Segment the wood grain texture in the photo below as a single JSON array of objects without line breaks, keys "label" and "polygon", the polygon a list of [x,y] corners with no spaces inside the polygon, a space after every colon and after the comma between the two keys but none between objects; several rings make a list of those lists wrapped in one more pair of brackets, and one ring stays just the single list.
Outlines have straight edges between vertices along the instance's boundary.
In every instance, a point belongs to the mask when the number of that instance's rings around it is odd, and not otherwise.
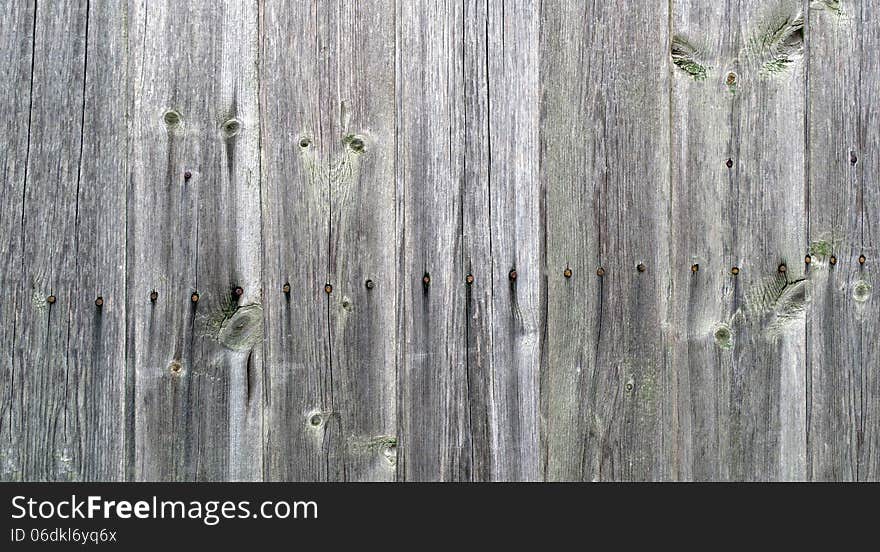
[{"label": "wood grain texture", "polygon": [[[878,240],[878,192],[876,184],[880,165],[877,149],[880,144],[875,103],[880,85],[879,51],[880,33],[876,18],[877,2],[814,2],[809,16],[808,131],[809,146],[808,235],[815,259],[809,270],[813,288],[813,301],[807,317],[807,367],[809,380],[807,443],[809,478],[818,481],[876,481],[880,475],[880,429],[878,425],[880,385],[877,369],[880,352],[875,338],[880,320],[880,305],[876,299]],[[837,264],[829,263],[833,255]]]},{"label": "wood grain texture", "polygon": [[541,24],[542,116],[541,181],[546,190],[547,363],[541,398],[546,419],[544,447],[547,480],[583,480],[660,479],[665,477],[667,374],[664,317],[668,285],[667,226],[669,135],[668,80],[668,17],[666,5],[631,5],[623,18],[614,4],[544,3]]},{"label": "wood grain texture", "polygon": [[672,133],[671,318],[676,419],[679,430],[676,446],[678,479],[803,479],[805,475],[805,338],[803,316],[809,285],[804,279],[805,254],[804,149],[805,89],[803,58],[802,2],[741,2],[707,5],[699,2],[673,1],[673,50],[704,69],[705,76],[676,66],[672,86]]},{"label": "wood grain texture", "polygon": [[262,208],[264,228],[263,264],[265,304],[264,384],[266,391],[263,477],[268,480],[342,480],[344,436],[338,414],[334,408],[329,336],[329,300],[324,285],[329,283],[330,190],[328,162],[340,141],[332,138],[325,116],[331,108],[331,64],[330,11],[318,9],[317,3],[291,2],[264,2],[260,16],[260,103],[262,138]]},{"label": "wood grain texture", "polygon": [[330,228],[330,280],[334,286],[329,305],[331,355],[333,370],[333,407],[344,444],[344,480],[391,481],[396,477],[397,451],[396,387],[397,301],[398,296],[395,158],[395,51],[394,2],[385,0],[355,3],[340,1],[329,13],[328,41],[335,53],[329,79],[329,108],[321,125],[329,152]]},{"label": "wood grain texture", "polygon": [[3,3],[0,102],[5,118],[0,209],[0,480],[488,481],[493,480],[877,480],[880,476],[877,278],[880,138],[874,104],[880,91],[878,0],[746,0],[601,3],[569,0],[160,1],[12,0]]},{"label": "wood grain texture", "polygon": [[133,364],[135,459],[132,477],[141,480],[261,479],[261,389],[259,344],[262,340],[261,291],[260,187],[256,65],[257,15],[255,7],[233,2],[199,6],[151,2],[133,6],[128,46],[136,77],[132,83],[130,160],[131,166],[130,223],[128,235],[131,343],[130,360]]},{"label": "wood grain texture", "polygon": [[[81,416],[93,414],[81,400],[100,398],[98,390],[90,387],[89,377],[102,377],[93,366],[80,365],[73,347],[78,348],[76,336],[71,342],[71,326],[75,335],[88,328],[99,331],[95,319],[79,311],[80,298],[90,293],[78,289],[77,259],[80,182],[83,167],[86,64],[85,37],[88,25],[87,4],[70,2],[57,7],[38,4],[33,15],[31,65],[27,93],[27,143],[20,183],[15,186],[22,195],[21,210],[14,214],[21,228],[13,233],[20,239],[11,271],[20,277],[13,320],[14,330],[10,383],[13,451],[4,461],[14,478],[33,480],[74,480],[94,475],[83,469],[90,444],[85,442],[99,435],[108,412],[92,417],[84,429]],[[97,216],[85,200],[83,219]],[[115,220],[105,229],[118,234],[122,226]],[[120,444],[109,442],[111,459]],[[112,386],[106,396],[115,396]],[[29,26],[22,21],[22,32]],[[101,355],[96,350],[86,354]],[[105,336],[96,334],[98,342]]]},{"label": "wood grain texture", "polygon": [[23,238],[23,206],[30,141],[32,74],[34,47],[35,6],[33,1],[22,0],[3,4],[2,15],[9,27],[0,37],[0,64],[0,69],[5,77],[0,83],[0,99],[7,129],[0,152],[4,181],[0,192],[0,255],[4,260],[0,283],[4,289],[11,290],[7,300],[0,302],[0,361],[0,388],[2,395],[0,402],[0,480],[9,481],[36,478],[24,465],[24,421],[21,417],[23,396],[20,383],[22,376],[19,366],[19,385],[16,387],[16,338],[30,340],[29,334],[23,337],[17,319],[31,310],[31,293],[25,279],[18,270],[22,264]]},{"label": "wood grain texture", "polygon": [[413,2],[399,1],[396,6],[397,35],[397,192],[402,211],[399,221],[402,244],[400,265],[401,349],[398,364],[398,410],[400,441],[398,478],[402,480],[470,480],[476,477],[469,406],[485,404],[485,386],[469,387],[465,347],[465,272],[461,262],[463,160],[460,141],[463,134],[463,14],[460,6],[437,1]]}]

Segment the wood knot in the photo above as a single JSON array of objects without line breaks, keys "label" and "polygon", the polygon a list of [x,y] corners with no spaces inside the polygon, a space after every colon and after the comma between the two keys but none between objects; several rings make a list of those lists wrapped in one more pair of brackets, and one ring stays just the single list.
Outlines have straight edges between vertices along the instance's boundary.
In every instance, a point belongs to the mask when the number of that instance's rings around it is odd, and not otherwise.
[{"label": "wood knot", "polygon": [[223,135],[227,138],[231,138],[235,136],[240,132],[242,127],[242,123],[236,118],[232,118],[223,123],[222,128]]},{"label": "wood knot", "polygon": [[631,393],[634,389],[634,382],[632,379],[628,379],[630,380],[626,381],[625,386],[624,386],[627,393]]},{"label": "wood knot", "polygon": [[191,295],[191,301],[192,303],[196,303],[198,302],[200,297],[198,293],[197,292],[193,292]]},{"label": "wood knot", "polygon": [[299,146],[303,149],[308,149],[312,142],[310,138],[306,137],[304,137],[300,139]]},{"label": "wood knot", "polygon": [[355,153],[359,154],[364,152],[365,148],[365,143],[363,138],[359,136],[355,135],[348,135],[344,140],[350,150]]},{"label": "wood knot", "polygon": [[864,255],[860,255],[858,259],[859,264],[863,265],[866,261],[866,256]]},{"label": "wood knot", "polygon": [[783,263],[778,266],[778,272],[781,274],[785,274],[787,271],[787,266]]},{"label": "wood knot", "polygon": [[237,308],[232,316],[224,320],[221,325],[217,338],[222,345],[230,350],[241,351],[249,350],[263,339],[263,311],[261,305],[255,304]]},{"label": "wood knot", "polygon": [[333,290],[333,286],[329,283],[326,283],[324,287],[324,290],[327,295],[331,294]]},{"label": "wood knot", "polygon": [[691,272],[694,273],[698,272],[699,270],[699,264],[695,264],[697,263],[691,265]]},{"label": "wood knot", "polygon": [[805,264],[811,264],[812,260],[812,259],[811,255],[807,254],[804,259]]},{"label": "wood knot", "polygon": [[313,412],[308,415],[308,421],[309,425],[313,428],[318,428],[322,426],[324,422],[324,416],[319,412]]},{"label": "wood knot", "polygon": [[182,366],[180,362],[176,360],[175,360],[170,363],[169,368],[170,372],[174,375],[179,375],[182,371]]},{"label": "wood knot", "polygon": [[431,280],[429,273],[426,272],[423,276],[422,279],[423,286],[427,289],[430,284]]},{"label": "wood knot", "polygon": [[563,276],[568,279],[572,277],[573,273],[572,269],[571,269],[568,267],[566,267],[563,272]]},{"label": "wood knot", "polygon": [[163,120],[165,124],[169,129],[173,129],[179,127],[182,121],[181,115],[175,110],[171,109],[166,111],[163,115]]},{"label": "wood knot", "polygon": [[597,276],[602,277],[605,275],[605,269],[601,266],[597,268],[596,272]]},{"label": "wood knot", "polygon": [[47,303],[52,304],[54,304],[56,301],[56,296],[52,295],[49,295],[46,299]]},{"label": "wood knot", "polygon": [[467,274],[465,280],[468,285],[473,284],[474,280],[474,276],[471,274]]},{"label": "wood knot", "polygon": [[184,179],[185,181],[189,181],[190,180],[192,176],[192,172],[190,170],[186,170],[184,173]]},{"label": "wood knot", "polygon": [[517,272],[515,269],[511,269],[513,270],[510,270],[508,276],[509,276],[509,280],[513,282],[514,281],[517,279]]},{"label": "wood knot", "polygon": [[282,292],[285,294],[289,294],[291,289],[289,282],[282,285]]},{"label": "wood knot", "polygon": [[859,280],[853,285],[852,296],[855,301],[862,303],[867,301],[870,297],[872,288],[870,284],[864,281]]},{"label": "wood knot", "polygon": [[732,341],[732,333],[730,327],[726,324],[720,324],[715,329],[713,335],[717,346],[726,350],[731,348],[733,344]]},{"label": "wood knot", "polygon": [[829,263],[832,265],[836,265],[837,263],[837,257],[833,255],[831,255],[829,259]]},{"label": "wood knot", "polygon": [[150,292],[150,301],[154,303],[155,303],[158,298],[158,292],[154,290]]},{"label": "wood knot", "polygon": [[738,77],[736,73],[732,71],[730,71],[727,75],[725,80],[725,84],[729,87],[732,87],[736,85]]},{"label": "wood knot", "polygon": [[643,263],[639,263],[636,268],[637,268],[637,271],[641,273],[646,271],[646,265]]},{"label": "wood knot", "polygon": [[740,272],[740,268],[737,266],[733,266],[731,269],[731,274],[735,276],[739,274]]},{"label": "wood knot", "polygon": [[728,169],[732,168],[734,163],[733,162],[731,158],[728,158],[726,162],[726,165]]}]

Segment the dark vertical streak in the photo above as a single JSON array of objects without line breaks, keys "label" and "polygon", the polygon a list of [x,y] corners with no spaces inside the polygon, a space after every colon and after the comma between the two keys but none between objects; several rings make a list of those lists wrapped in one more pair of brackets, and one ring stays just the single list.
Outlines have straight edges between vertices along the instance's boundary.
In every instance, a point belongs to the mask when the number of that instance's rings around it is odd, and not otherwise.
[{"label": "dark vertical streak", "polygon": [[26,195],[29,172],[29,164],[31,137],[33,106],[33,97],[37,26],[38,0],[34,1],[34,11],[32,27],[33,31],[32,42],[32,53],[30,77],[27,136],[22,196],[21,231],[21,254],[20,273],[24,275],[25,243],[26,232],[25,231]]},{"label": "dark vertical streak", "polygon": [[[84,48],[83,69],[82,98],[79,155],[75,199],[75,213],[73,234],[74,240],[74,275],[79,275],[79,208],[84,146],[86,99],[88,68],[89,28],[90,2],[87,0],[86,5],[85,38]],[[68,310],[68,315],[65,351],[65,361],[64,418],[63,425],[66,435],[67,429],[69,376],[70,362],[70,340],[73,311],[73,299],[71,296],[71,304]]]},{"label": "dark vertical streak", "polygon": [[[804,199],[805,243],[808,249],[811,242],[811,215],[810,198],[811,178],[810,165],[811,161],[810,136],[810,110],[811,106],[810,79],[810,59],[811,33],[810,0],[804,0],[803,6],[804,34],[804,106],[804,142],[805,146],[804,167]],[[804,326],[805,344],[805,441],[806,451],[805,458],[806,478],[808,482],[813,479],[811,436],[812,386],[812,363],[810,343],[812,339],[811,324],[806,322]]]},{"label": "dark vertical streak", "polygon": [[[459,234],[462,245],[459,256],[460,265],[468,274],[472,269],[470,259],[466,254],[467,248],[467,243],[465,239],[465,207],[467,180],[467,154],[469,150],[469,115],[467,107],[466,61],[467,11],[466,1],[462,1],[461,6],[462,13],[461,28],[461,58],[463,95],[466,99],[462,104],[463,118],[465,134],[465,143],[461,153],[462,173],[459,189],[459,202],[461,206],[459,210]],[[469,435],[473,436],[473,416],[470,385],[471,379],[470,344],[470,314],[472,306],[472,299],[471,286],[465,286],[464,333],[465,389],[465,395],[467,402],[467,430]],[[470,446],[470,465],[475,466],[475,458],[474,447]],[[460,274],[454,276],[459,279]]]},{"label": "dark vertical streak", "polygon": [[[491,82],[489,61],[490,57],[489,44],[489,19],[490,7],[489,0],[487,0],[486,7],[485,38],[485,60],[486,82],[487,119],[486,123],[487,137],[487,187],[489,230],[489,260],[494,259],[493,252],[492,211],[492,139],[491,116],[492,103],[491,100]],[[490,261],[491,266],[490,291],[490,297],[495,298],[494,284],[495,266],[494,262]],[[493,325],[490,322],[490,329]]]},{"label": "dark vertical streak", "polygon": [[[263,161],[263,124],[265,120],[264,112],[262,67],[263,39],[265,30],[263,17],[265,6],[263,0],[259,0],[257,11],[257,45],[256,49],[257,65],[256,77],[257,81],[257,94],[258,134],[257,138],[258,156],[258,188],[260,212],[260,280],[265,288],[263,269],[266,265],[265,217],[263,215],[263,187],[265,183]],[[263,407],[272,395],[269,391],[268,362],[262,361],[261,388],[263,392]],[[264,449],[262,452],[261,480],[266,481],[270,479],[267,466],[269,456]],[[262,350],[261,360],[268,358],[267,345],[267,340],[263,339],[261,344]],[[261,428],[267,428],[265,408],[261,408]],[[263,309],[263,327],[268,329],[269,325],[266,318],[268,309]],[[265,449],[268,440],[265,431],[261,439],[262,447]],[[250,369],[248,375],[248,392],[250,395]],[[289,294],[286,294],[287,304],[289,308]],[[261,289],[261,294],[265,293],[265,289]]]},{"label": "dark vertical streak", "polygon": [[[400,125],[401,97],[399,83],[400,59],[399,48],[400,34],[398,25],[400,8],[399,1],[395,1],[394,12],[394,25],[395,35],[394,58],[395,69],[394,74],[395,108],[394,160],[395,196],[395,229],[397,268],[395,276],[395,283],[397,307],[395,317],[397,344],[399,350],[395,351],[395,379],[397,386],[395,394],[397,406],[403,403],[402,398],[402,392],[403,386],[399,385],[401,368],[405,361],[406,347],[406,331],[403,327],[404,315],[403,301],[406,296],[406,283],[400,285],[399,279],[404,273],[406,258],[406,254],[404,245],[406,236],[405,229],[406,210],[405,194],[400,177],[399,159],[401,154],[399,137]],[[406,481],[406,451],[404,445],[401,449],[396,466],[396,478],[401,481]],[[402,409],[396,408],[396,425],[400,430],[403,426],[402,419]]]}]

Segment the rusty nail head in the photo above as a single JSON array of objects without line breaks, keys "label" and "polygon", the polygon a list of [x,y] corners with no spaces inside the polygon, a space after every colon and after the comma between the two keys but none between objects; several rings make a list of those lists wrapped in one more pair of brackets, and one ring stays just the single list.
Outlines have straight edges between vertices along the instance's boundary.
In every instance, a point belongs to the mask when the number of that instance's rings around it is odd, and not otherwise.
[{"label": "rusty nail head", "polygon": [[422,279],[423,284],[426,286],[430,284],[430,277],[428,273],[425,273]]},{"label": "rusty nail head", "polygon": [[836,256],[832,255],[829,259],[829,263],[834,266],[837,262],[837,260]]},{"label": "rusty nail head", "polygon": [[860,255],[859,259],[858,257],[858,261],[860,264],[864,264],[866,262],[866,258],[865,255]]},{"label": "rusty nail head", "polygon": [[735,266],[731,268],[731,274],[735,275],[734,276],[739,274],[740,270],[740,268],[736,266]]},{"label": "rusty nail head", "polygon": [[567,267],[566,269],[565,267],[563,274],[565,278],[571,278],[571,277],[573,273],[571,269]]},{"label": "rusty nail head", "polygon": [[509,278],[512,282],[513,281],[517,279],[517,271],[514,269],[512,269],[509,273]]},{"label": "rusty nail head", "polygon": [[637,266],[637,270],[640,272],[645,272],[646,268],[646,267],[643,263],[639,263]]},{"label": "rusty nail head", "polygon": [[95,305],[99,307],[100,307],[104,304],[104,300],[102,296],[98,296],[95,301]]},{"label": "rusty nail head", "polygon": [[199,300],[199,295],[197,292],[193,292],[191,296],[191,300],[193,303],[197,303]]},{"label": "rusty nail head", "polygon": [[158,292],[154,290],[150,292],[150,298],[151,302],[155,302],[157,300],[158,296]]},{"label": "rusty nail head", "polygon": [[781,273],[785,273],[787,270],[787,266],[783,263],[778,266],[778,271]]},{"label": "rusty nail head", "polygon": [[49,304],[54,304],[56,301],[56,297],[53,295],[49,295],[46,300]]},{"label": "rusty nail head", "polygon": [[811,255],[807,254],[804,260],[805,264],[810,264],[812,260]]},{"label": "rusty nail head", "polygon": [[289,283],[285,283],[282,287],[282,292],[286,294],[290,293],[290,290],[291,288]]},{"label": "rusty nail head", "polygon": [[604,276],[605,273],[605,269],[601,266],[597,268],[596,274],[601,277]]},{"label": "rusty nail head", "polygon": [[326,283],[324,287],[324,289],[325,293],[330,294],[331,294],[333,290],[333,286],[329,283]]},{"label": "rusty nail head", "polygon": [[692,265],[691,268],[692,273],[694,273],[698,272],[699,268],[699,264],[696,264],[696,263]]},{"label": "rusty nail head", "polygon": [[375,285],[375,284],[372,279],[368,279],[365,281],[365,285],[366,289],[374,289]]},{"label": "rusty nail head", "polygon": [[466,277],[466,283],[468,284],[472,284],[474,281],[474,277],[472,274],[468,274]]},{"label": "rusty nail head", "polygon": [[726,165],[728,168],[732,168],[733,164],[733,162],[731,158],[730,158],[726,161]]}]

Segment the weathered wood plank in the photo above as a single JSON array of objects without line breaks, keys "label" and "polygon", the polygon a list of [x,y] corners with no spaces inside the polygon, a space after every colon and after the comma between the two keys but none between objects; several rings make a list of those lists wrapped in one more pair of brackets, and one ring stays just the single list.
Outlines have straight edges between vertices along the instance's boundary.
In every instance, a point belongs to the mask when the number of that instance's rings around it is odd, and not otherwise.
[{"label": "weathered wood plank", "polygon": [[807,445],[809,477],[814,480],[852,481],[880,479],[880,377],[877,370],[880,352],[876,337],[880,320],[880,303],[876,300],[878,240],[880,198],[876,184],[880,175],[880,134],[876,113],[876,99],[880,90],[880,27],[876,21],[877,1],[855,2],[813,2],[809,20],[809,87],[808,104],[809,144],[808,233],[813,261],[809,268],[813,301],[807,317],[807,374],[809,378]]},{"label": "weathered wood plank", "polygon": [[22,446],[23,424],[21,407],[15,404],[23,400],[21,382],[22,374],[18,373],[19,383],[16,387],[16,339],[23,339],[17,322],[21,313],[31,310],[32,294],[26,281],[18,271],[22,264],[23,234],[23,193],[26,188],[27,165],[30,143],[32,72],[34,40],[35,5],[33,1],[20,0],[3,3],[0,12],[7,27],[0,37],[0,70],[4,76],[0,84],[0,105],[6,117],[6,130],[0,156],[4,180],[0,190],[0,258],[5,260],[0,285],[9,292],[5,301],[0,302],[0,365],[0,389],[2,396],[0,403],[0,480],[6,481],[28,479],[34,476],[25,470]]},{"label": "weathered wood plank", "polygon": [[666,476],[664,453],[667,422],[667,375],[664,319],[667,273],[669,121],[668,91],[668,11],[666,2],[629,3],[624,14],[618,4],[547,2],[542,4],[541,55],[542,104],[540,165],[542,186],[546,189],[547,323],[547,365],[541,392],[546,431],[543,446],[547,480],[584,480],[660,479]]},{"label": "weathered wood plank", "polygon": [[677,467],[674,478],[756,480],[799,479],[805,478],[805,345],[803,316],[808,285],[804,278],[805,231],[804,200],[804,141],[803,2],[794,0],[770,4],[751,0],[713,4],[676,0],[673,4],[671,55],[676,64],[672,85],[672,184],[670,272],[672,279],[669,327],[673,335],[672,371],[678,436],[674,446]]},{"label": "weathered wood plank", "polygon": [[401,320],[398,367],[398,409],[400,448],[398,455],[398,478],[404,480],[472,480],[475,472],[469,405],[484,398],[469,396],[465,338],[465,270],[461,262],[463,162],[461,143],[463,135],[463,14],[459,6],[433,1],[417,2],[396,2],[397,41],[397,145],[396,156],[401,256],[399,277]]},{"label": "weathered wood plank", "polygon": [[136,68],[131,91],[131,199],[129,217],[130,360],[134,378],[136,451],[133,477],[140,480],[195,480],[252,479],[261,477],[261,420],[260,355],[252,351],[263,335],[260,296],[260,233],[257,89],[256,72],[257,13],[255,7],[234,2],[206,5],[148,2],[133,7],[128,44],[132,66]]},{"label": "weathered wood plank", "polygon": [[126,101],[129,75],[125,39],[127,28],[127,6],[119,2],[104,6],[89,2],[85,35],[87,49],[84,64],[85,75],[75,229],[75,261],[68,333],[67,370],[68,394],[67,414],[78,478],[89,480],[120,480],[125,478],[126,447],[132,438],[124,421],[132,406],[126,402],[127,377],[126,370],[126,202],[128,182]]},{"label": "weathered wood plank", "polygon": [[264,224],[263,261],[266,340],[264,348],[266,403],[265,407],[264,474],[267,480],[335,480],[343,478],[342,449],[344,442],[340,420],[334,409],[329,337],[329,299],[324,287],[329,281],[330,192],[328,161],[339,140],[333,140],[327,116],[331,107],[330,69],[331,39],[327,10],[317,5],[295,2],[266,2],[261,9],[261,77],[260,100],[262,135],[262,208]]},{"label": "weathered wood plank", "polygon": [[491,395],[493,370],[493,291],[495,287],[495,277],[492,262],[492,243],[490,183],[491,138],[489,111],[492,104],[489,68],[489,16],[487,2],[463,3],[463,63],[461,67],[463,91],[462,155],[461,216],[461,265],[465,280],[464,313],[466,386],[468,391],[467,418],[468,429],[472,436],[471,461],[473,465],[472,479],[480,481],[497,476],[493,458],[492,415]]},{"label": "weathered wood plank", "polygon": [[[541,478],[539,446],[541,345],[544,334],[545,314],[542,200],[543,194],[538,168],[540,106],[539,65],[539,1],[520,0],[513,2],[488,2],[485,59],[488,103],[486,117],[487,135],[475,137],[485,141],[489,156],[486,163],[489,204],[488,218],[464,228],[479,236],[479,227],[490,230],[489,253],[480,264],[491,268],[491,286],[486,297],[490,305],[492,340],[483,355],[490,354],[491,477],[497,480],[537,480]],[[466,18],[468,28],[482,29],[479,22]]]},{"label": "weathered wood plank", "polygon": [[60,5],[38,4],[34,18],[33,35],[33,59],[28,90],[28,143],[22,184],[15,185],[22,194],[21,210],[17,213],[21,229],[14,233],[21,241],[16,257],[9,260],[21,276],[14,321],[12,418],[13,454],[8,459],[16,478],[31,480],[74,480],[83,477],[82,469],[86,461],[77,429],[79,371],[69,365],[70,326],[76,304],[89,292],[76,289],[78,201],[83,143],[84,94],[87,3],[68,2]]},{"label": "weathered wood plank", "polygon": [[329,107],[322,124],[329,162],[329,185],[331,205],[330,279],[334,287],[330,299],[330,339],[333,374],[333,412],[338,420],[345,453],[344,476],[346,480],[393,480],[396,474],[397,436],[396,422],[397,266],[394,159],[395,155],[395,46],[394,3],[388,0],[354,3],[341,1],[326,7],[332,22],[328,39],[334,66],[330,76]]}]

